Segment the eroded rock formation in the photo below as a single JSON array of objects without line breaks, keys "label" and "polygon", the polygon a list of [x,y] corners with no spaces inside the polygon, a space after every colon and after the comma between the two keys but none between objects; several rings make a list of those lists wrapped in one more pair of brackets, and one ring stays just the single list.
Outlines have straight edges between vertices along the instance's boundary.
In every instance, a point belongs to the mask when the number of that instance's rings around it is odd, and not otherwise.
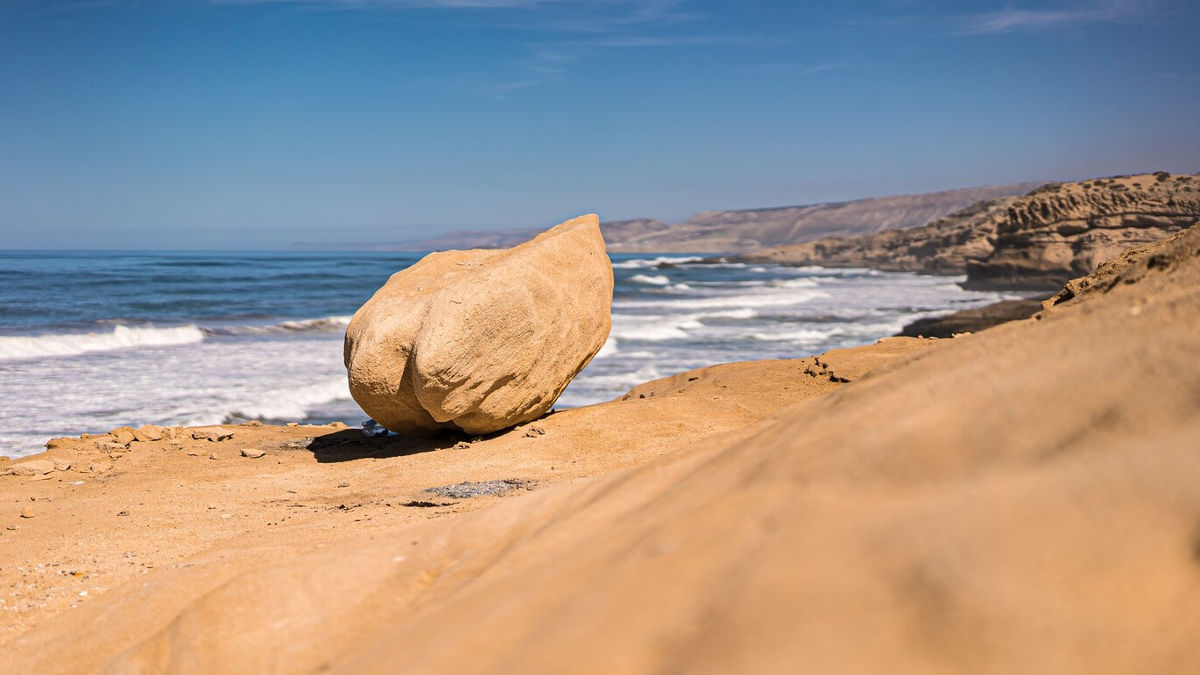
[{"label": "eroded rock formation", "polygon": [[417,434],[455,428],[474,434],[489,433],[535,419],[548,411],[566,386],[604,344],[611,326],[612,272],[595,215],[586,215],[556,226],[524,244],[505,250],[448,251],[430,254],[416,264],[394,275],[353,317],[346,332],[345,359],[352,396],[368,415],[393,432]]},{"label": "eroded rock formation", "polygon": [[981,259],[968,261],[966,288],[1042,289],[1054,290],[1073,278],[1091,273],[1101,263],[1134,246],[1162,239],[1200,219],[1200,179],[1193,176],[1154,173],[1044,186],[1011,204],[997,221],[992,253]]}]

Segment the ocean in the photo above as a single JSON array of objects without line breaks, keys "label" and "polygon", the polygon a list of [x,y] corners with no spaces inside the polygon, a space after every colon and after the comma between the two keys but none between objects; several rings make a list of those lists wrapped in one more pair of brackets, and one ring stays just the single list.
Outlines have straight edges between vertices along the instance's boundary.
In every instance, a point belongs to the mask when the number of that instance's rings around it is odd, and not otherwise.
[{"label": "ocean", "polygon": [[[38,452],[49,437],[104,431],[120,425],[202,425],[245,421],[360,424],[367,418],[349,396],[342,359],[342,335],[351,315],[393,273],[415,262],[421,255],[408,253],[0,251],[0,454],[14,457]],[[615,282],[612,335],[600,353],[564,392],[556,407],[574,407],[613,399],[639,383],[692,368],[735,360],[798,357],[871,342],[894,333],[911,320],[997,301],[1001,294],[961,290],[955,278],[849,269],[735,264],[698,264],[700,256],[613,255]]]}]

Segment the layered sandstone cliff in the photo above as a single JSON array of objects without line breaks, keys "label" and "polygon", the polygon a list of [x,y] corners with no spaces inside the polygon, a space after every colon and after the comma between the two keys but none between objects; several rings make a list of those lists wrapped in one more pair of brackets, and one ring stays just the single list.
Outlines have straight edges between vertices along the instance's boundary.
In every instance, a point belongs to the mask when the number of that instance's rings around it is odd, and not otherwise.
[{"label": "layered sandstone cliff", "polygon": [[[601,229],[610,252],[625,253],[633,252],[734,253],[750,252],[769,247],[802,242],[833,235],[845,236],[916,227],[982,201],[1014,197],[1036,187],[1037,183],[976,187],[920,194],[898,195],[848,201],[768,208],[700,212],[677,224],[651,218],[602,222]],[[512,246],[533,236],[537,231],[523,229],[458,231],[423,240],[372,247],[379,250],[440,250],[456,248],[491,248]]]},{"label": "layered sandstone cliff", "polygon": [[1056,289],[1074,277],[1091,273],[1102,262],[1131,247],[1162,239],[1200,219],[1200,179],[1187,175],[1176,175],[1161,172],[1070,183],[1047,185],[1012,203],[995,225],[996,232],[991,253],[980,260],[968,260],[966,287],[973,288]]},{"label": "layered sandstone cliff", "polygon": [[769,262],[794,265],[819,265],[831,267],[867,267],[888,271],[954,275],[964,273],[968,258],[987,256],[992,250],[990,239],[995,233],[996,219],[1018,198],[1007,197],[981,201],[954,212],[922,227],[889,230],[857,236],[826,237],[808,242],[770,248],[730,258],[740,262]]},{"label": "layered sandstone cliff", "polygon": [[849,237],[829,237],[805,243],[776,247],[731,258],[736,261],[841,267],[868,267],[882,270],[954,275],[967,274],[966,287],[984,289],[1055,290],[1071,279],[1092,272],[1100,262],[1120,254],[1124,249],[1161,239],[1200,219],[1200,177],[1155,173],[1046,185],[1020,198],[995,199],[978,203],[922,227]]}]

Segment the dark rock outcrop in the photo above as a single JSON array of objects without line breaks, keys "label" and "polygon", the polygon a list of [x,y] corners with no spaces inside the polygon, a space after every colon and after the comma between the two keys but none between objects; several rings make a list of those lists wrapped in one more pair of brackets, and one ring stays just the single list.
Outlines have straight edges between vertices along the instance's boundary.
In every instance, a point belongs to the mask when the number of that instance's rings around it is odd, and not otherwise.
[{"label": "dark rock outcrop", "polygon": [[1001,301],[981,307],[963,310],[939,317],[919,319],[905,326],[898,335],[909,337],[949,338],[957,334],[978,332],[1007,322],[1029,318],[1042,309],[1042,299],[1018,299]]}]

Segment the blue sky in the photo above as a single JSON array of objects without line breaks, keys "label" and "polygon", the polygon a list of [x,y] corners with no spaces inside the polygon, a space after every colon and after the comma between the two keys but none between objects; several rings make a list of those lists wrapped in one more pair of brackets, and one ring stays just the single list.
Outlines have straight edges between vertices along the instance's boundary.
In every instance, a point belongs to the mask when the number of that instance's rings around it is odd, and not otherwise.
[{"label": "blue sky", "polygon": [[1200,171],[1200,4],[1190,0],[1066,0],[1054,3],[887,0],[856,2],[707,2],[699,0],[5,0],[0,7],[0,230],[6,248],[274,248],[298,241],[401,241],[454,229],[549,225],[584,211],[615,219],[641,216],[680,219],[695,211],[794,204],[979,185],[1157,170]]}]

